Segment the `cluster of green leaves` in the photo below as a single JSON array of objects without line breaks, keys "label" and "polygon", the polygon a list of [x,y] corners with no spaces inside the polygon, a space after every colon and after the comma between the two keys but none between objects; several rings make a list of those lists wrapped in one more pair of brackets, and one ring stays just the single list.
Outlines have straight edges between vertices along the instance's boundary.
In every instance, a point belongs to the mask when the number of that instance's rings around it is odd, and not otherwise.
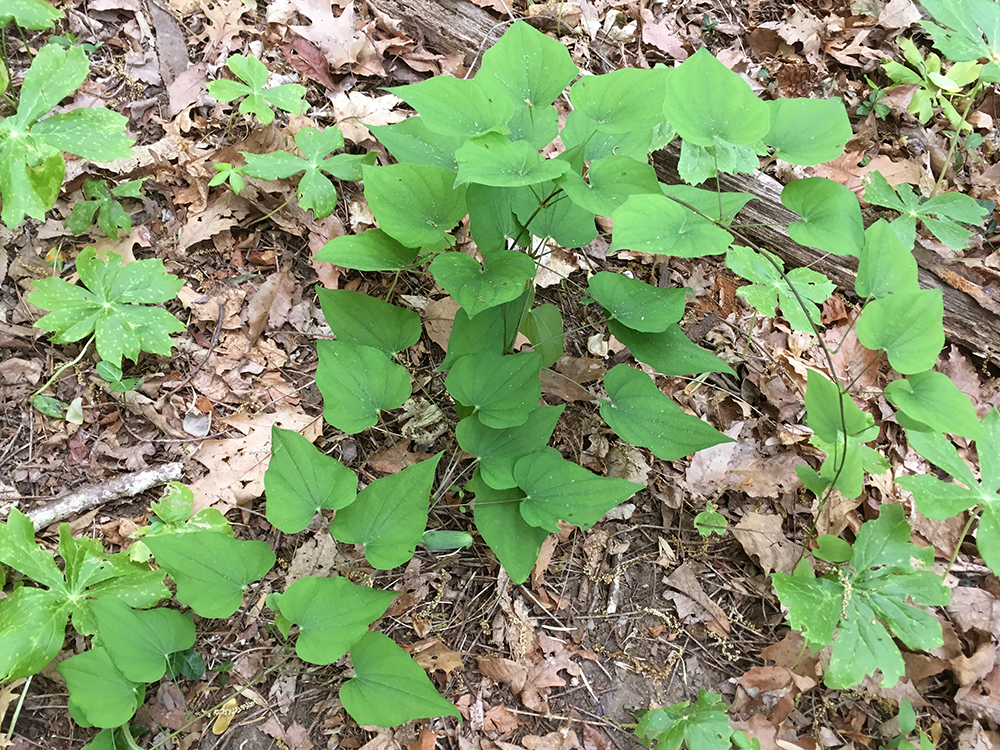
[{"label": "cluster of green leaves", "polygon": [[692,750],[729,750],[734,746],[740,750],[760,750],[759,740],[750,740],[744,732],[731,730],[726,712],[727,707],[720,695],[699,689],[696,702],[683,701],[670,706],[649,710],[642,715],[634,734],[644,746],[662,750],[678,750],[682,747]]},{"label": "cluster of green leaves", "polygon": [[[201,617],[230,617],[242,603],[244,586],[264,576],[276,559],[264,542],[237,541],[221,513],[210,509],[191,516],[193,497],[188,489],[176,483],[170,493],[152,508],[159,520],[143,531],[142,549],[112,554],[105,553],[97,540],[73,538],[66,523],[60,526],[58,552],[65,565],[61,571],[52,554],[36,545],[31,520],[15,509],[0,529],[0,563],[21,574],[12,593],[0,602],[0,682],[36,674],[61,651],[69,622],[78,634],[91,637],[91,648],[59,663],[57,669],[68,683],[70,715],[79,726],[106,728],[95,741],[97,748],[111,736],[111,729],[127,723],[144,700],[146,683],[160,681],[172,663],[176,671],[201,660],[190,656],[196,631],[191,616],[172,609],[152,607],[171,596],[163,580],[168,572],[176,585],[177,599]],[[144,559],[151,550],[159,567],[153,569]]]},{"label": "cluster of green leaves", "polygon": [[71,343],[93,335],[102,360],[120,369],[123,357],[136,362],[141,351],[165,355],[169,354],[172,344],[170,334],[184,330],[183,324],[167,311],[147,305],[165,302],[175,297],[183,283],[181,279],[166,272],[162,260],[150,259],[124,263],[122,257],[112,252],[100,259],[93,247],[87,247],[76,258],[76,271],[83,285],[72,284],[58,277],[34,281],[35,290],[27,296],[28,301],[49,313],[35,323],[38,327],[55,333],[52,343]]},{"label": "cluster of green leaves", "polygon": [[[101,162],[131,156],[131,140],[125,131],[126,117],[102,107],[81,107],[62,114],[49,115],[57,105],[81,86],[89,72],[89,63],[82,47],[64,48],[55,44],[47,44],[35,56],[18,93],[16,113],[0,120],[0,194],[3,202],[0,218],[9,227],[17,226],[28,216],[41,220],[58,198],[65,172],[64,151],[92,161]],[[28,27],[50,26],[56,11],[43,2],[26,2],[17,4],[0,19],[5,23],[11,18]],[[42,5],[48,6],[48,11],[41,10]]]},{"label": "cluster of green leaves", "polygon": [[67,228],[75,235],[80,235],[88,231],[95,220],[98,226],[107,237],[117,239],[119,230],[123,230],[126,234],[132,231],[131,217],[122,205],[119,199],[126,198],[140,198],[143,180],[131,180],[119,184],[109,190],[104,179],[87,179],[83,186],[84,200],[76,201],[66,221]]},{"label": "cluster of green leaves", "polygon": [[242,99],[238,110],[240,114],[254,114],[262,125],[273,123],[275,116],[272,106],[292,114],[304,114],[309,106],[305,100],[306,88],[300,84],[285,84],[268,88],[269,70],[258,58],[236,54],[230,56],[227,60],[226,66],[239,80],[218,79],[207,84],[209,94],[220,102],[228,102],[237,99]]}]

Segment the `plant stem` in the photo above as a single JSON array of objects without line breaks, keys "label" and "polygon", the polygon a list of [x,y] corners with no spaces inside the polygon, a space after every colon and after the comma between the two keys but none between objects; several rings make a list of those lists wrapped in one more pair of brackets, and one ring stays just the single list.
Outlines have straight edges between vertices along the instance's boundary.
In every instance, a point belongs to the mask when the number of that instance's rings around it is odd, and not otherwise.
[{"label": "plant stem", "polygon": [[83,348],[77,357],[71,361],[65,363],[60,367],[56,371],[42,387],[38,389],[29,397],[29,401],[42,393],[52,385],[66,369],[80,362],[87,352],[91,343],[95,338],[93,333],[86,342]]},{"label": "plant stem", "polygon": [[29,675],[24,681],[18,701],[10,722],[8,731],[4,738],[4,746],[10,746],[10,741],[13,737],[14,730],[32,680],[33,675]]},{"label": "plant stem", "polygon": [[981,510],[981,506],[977,506],[977,508],[970,510],[968,519],[959,536],[954,550],[946,568],[942,575],[942,580],[946,579],[950,571],[957,559],[961,545],[968,533],[972,524],[979,516]]},{"label": "plant stem", "polygon": [[[955,129],[950,145],[945,163],[931,193],[931,197],[936,196],[939,192],[952,161],[960,135],[961,127]],[[966,106],[962,114],[962,119],[963,123],[967,122],[966,118],[973,101],[974,97],[971,92],[967,99]]]}]

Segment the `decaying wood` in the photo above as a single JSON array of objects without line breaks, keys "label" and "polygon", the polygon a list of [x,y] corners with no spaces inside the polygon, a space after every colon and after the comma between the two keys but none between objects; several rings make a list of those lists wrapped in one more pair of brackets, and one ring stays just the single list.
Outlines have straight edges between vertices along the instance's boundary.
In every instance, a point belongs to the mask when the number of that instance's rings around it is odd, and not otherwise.
[{"label": "decaying wood", "polygon": [[78,490],[28,512],[36,531],[106,502],[127,497],[132,497],[152,488],[173,481],[180,480],[183,475],[183,463],[173,462],[147,470],[119,476],[100,484]]},{"label": "decaying wood", "polygon": [[[843,289],[852,290],[857,266],[853,258],[828,255],[793,242],[784,227],[767,224],[785,224],[797,218],[780,204],[781,184],[766,174],[749,175],[724,175],[720,178],[721,188],[726,191],[748,192],[756,196],[738,216],[737,223],[758,225],[741,230],[744,236],[781,257],[788,267],[808,266],[824,274]],[[382,12],[397,19],[416,37],[422,36],[428,46],[440,52],[464,52],[469,64],[477,64],[483,50],[496,41],[507,25],[499,24],[485,11],[467,0],[367,0]],[[941,261],[918,255],[920,285],[925,288],[941,288],[944,296],[944,328],[949,341],[963,346],[975,355],[1000,365],[1000,316],[993,309],[997,303],[981,290],[973,288],[968,293],[949,285],[949,272]],[[652,162],[661,181],[672,184],[681,182],[676,169],[680,147],[673,145],[654,154]],[[977,302],[979,296],[984,304]]]}]

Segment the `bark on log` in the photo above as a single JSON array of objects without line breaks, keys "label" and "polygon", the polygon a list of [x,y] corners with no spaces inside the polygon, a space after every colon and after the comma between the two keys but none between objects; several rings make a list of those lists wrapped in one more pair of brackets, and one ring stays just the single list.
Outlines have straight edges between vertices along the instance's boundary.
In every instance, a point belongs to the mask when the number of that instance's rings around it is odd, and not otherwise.
[{"label": "bark on log", "polygon": [[[738,223],[759,225],[741,230],[742,234],[759,245],[778,254],[789,268],[807,265],[825,274],[842,289],[853,290],[857,262],[853,258],[828,255],[794,243],[782,226],[759,226],[777,222],[786,223],[797,218],[780,204],[781,184],[766,174],[753,175],[723,175],[720,179],[722,190],[753,193],[756,197],[739,215]],[[467,0],[368,0],[369,4],[386,14],[397,19],[416,36],[422,36],[429,47],[444,53],[465,52],[467,63],[477,65],[483,51],[501,35],[507,24],[497,24],[493,16]],[[950,342],[959,344],[976,356],[1000,366],[1000,303],[986,292],[972,286],[967,293],[941,280],[956,281],[943,262],[917,251],[920,285],[924,288],[943,289],[945,334]],[[672,143],[668,148],[652,154],[652,162],[661,181],[674,184],[681,182],[676,170],[680,147]]]}]

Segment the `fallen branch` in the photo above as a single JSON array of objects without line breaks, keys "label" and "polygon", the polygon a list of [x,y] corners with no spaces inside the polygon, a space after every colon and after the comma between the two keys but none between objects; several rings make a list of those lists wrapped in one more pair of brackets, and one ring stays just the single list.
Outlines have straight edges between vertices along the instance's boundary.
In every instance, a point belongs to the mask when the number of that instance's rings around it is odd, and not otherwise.
[{"label": "fallen branch", "polygon": [[112,500],[135,496],[156,486],[181,479],[183,472],[183,465],[178,461],[144,471],[118,476],[105,482],[76,491],[48,503],[27,513],[33,524],[36,531],[74,515]]}]

